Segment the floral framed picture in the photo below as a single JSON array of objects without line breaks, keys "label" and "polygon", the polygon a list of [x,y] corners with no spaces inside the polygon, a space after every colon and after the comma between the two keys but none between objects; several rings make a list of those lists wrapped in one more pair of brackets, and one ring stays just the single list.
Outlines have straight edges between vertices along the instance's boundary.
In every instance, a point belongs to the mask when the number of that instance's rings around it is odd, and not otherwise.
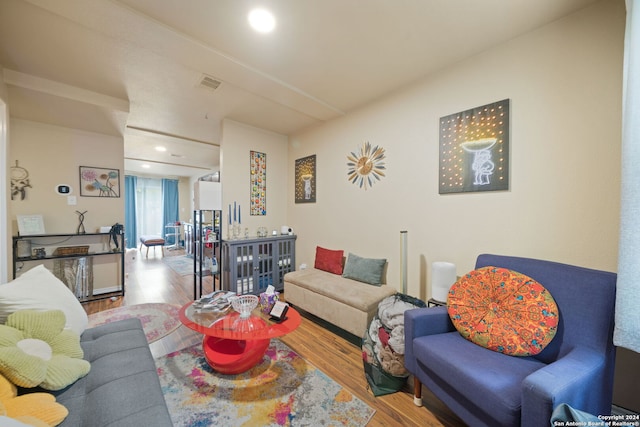
[{"label": "floral framed picture", "polygon": [[110,197],[115,198],[120,197],[120,174],[119,169],[104,168],[85,166],[79,166],[80,186],[80,196],[89,197]]}]

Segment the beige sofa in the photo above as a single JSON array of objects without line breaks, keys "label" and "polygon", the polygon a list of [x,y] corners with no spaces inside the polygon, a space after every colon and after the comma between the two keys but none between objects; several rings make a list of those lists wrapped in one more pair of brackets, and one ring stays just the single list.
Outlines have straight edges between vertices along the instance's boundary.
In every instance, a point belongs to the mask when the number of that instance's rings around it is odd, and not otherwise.
[{"label": "beige sofa", "polygon": [[379,302],[388,296],[395,294],[396,290],[388,285],[377,286],[342,277],[343,276],[312,268],[287,273],[284,277],[284,296],[288,303],[331,323],[346,331],[359,337],[363,336],[370,322],[375,315]]}]

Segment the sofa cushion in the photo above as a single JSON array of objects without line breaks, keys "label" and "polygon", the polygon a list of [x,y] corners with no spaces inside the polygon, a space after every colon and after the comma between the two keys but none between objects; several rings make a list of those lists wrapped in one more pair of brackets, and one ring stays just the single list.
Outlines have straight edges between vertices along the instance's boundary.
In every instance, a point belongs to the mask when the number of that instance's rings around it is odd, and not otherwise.
[{"label": "sofa cushion", "polygon": [[386,297],[396,292],[387,285],[377,287],[358,281],[345,278],[343,276],[337,275],[320,270],[307,268],[307,269],[292,272],[285,274],[285,282],[293,283],[301,288],[309,290],[345,304],[367,313],[377,309],[378,303]]},{"label": "sofa cushion", "polygon": [[531,357],[513,357],[496,352],[489,351],[462,338],[458,332],[447,333],[420,337],[413,340],[413,354],[417,355],[418,363],[433,374],[432,378],[442,387],[447,388],[454,384],[456,393],[464,397],[471,412],[483,411],[488,418],[497,420],[494,425],[520,425],[522,382],[527,376],[547,365]]},{"label": "sofa cushion", "polygon": [[65,427],[70,426],[89,425],[93,427],[112,426],[124,427],[155,426],[172,426],[171,420],[164,399],[155,364],[139,319],[134,318],[109,323],[86,330],[80,340],[87,361],[91,362],[91,372],[72,386],[54,394],[59,402],[69,409],[69,415],[60,426]]},{"label": "sofa cushion", "polygon": [[470,272],[452,285],[448,295],[447,307],[452,322],[461,335],[476,344],[494,351],[515,356],[526,356],[538,354],[550,343],[556,333],[559,316],[558,308],[552,296],[540,283],[521,273],[503,268],[488,266]]},{"label": "sofa cushion", "polygon": [[381,285],[383,282],[383,278],[384,268],[386,264],[386,259],[380,259],[364,258],[349,252],[345,265],[343,273],[342,272],[343,277],[374,285]]},{"label": "sofa cushion", "polygon": [[343,274],[343,262],[344,250],[332,250],[324,248],[317,246],[315,259],[314,268],[325,271],[335,274]]},{"label": "sofa cushion", "polygon": [[78,300],[67,286],[42,265],[38,265],[24,273],[13,281],[0,285],[0,323],[5,323],[8,316],[14,312],[27,309],[34,310],[54,310],[59,309],[64,312],[66,320],[65,327],[74,331],[79,335],[88,327],[88,316]]}]

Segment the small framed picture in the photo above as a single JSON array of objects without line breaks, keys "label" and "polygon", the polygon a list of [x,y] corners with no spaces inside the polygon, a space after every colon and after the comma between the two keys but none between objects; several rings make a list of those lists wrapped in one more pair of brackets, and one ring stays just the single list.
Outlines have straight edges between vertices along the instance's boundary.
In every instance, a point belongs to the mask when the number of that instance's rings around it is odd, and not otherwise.
[{"label": "small framed picture", "polygon": [[21,236],[32,235],[41,235],[45,234],[45,229],[42,215],[17,215],[17,220],[19,233]]},{"label": "small framed picture", "polygon": [[110,197],[115,198],[120,197],[120,174],[119,169],[115,169],[95,167],[80,166],[79,174],[80,176],[80,196],[87,197]]}]

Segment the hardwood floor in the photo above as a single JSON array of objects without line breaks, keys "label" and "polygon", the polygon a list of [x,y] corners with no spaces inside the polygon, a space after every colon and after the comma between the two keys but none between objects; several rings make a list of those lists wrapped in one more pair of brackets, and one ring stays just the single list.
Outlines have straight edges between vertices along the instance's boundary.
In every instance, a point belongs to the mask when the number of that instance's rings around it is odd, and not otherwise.
[{"label": "hardwood floor", "polygon": [[[317,367],[377,411],[367,426],[434,426],[457,427],[466,425],[423,386],[423,407],[416,407],[413,403],[412,387],[407,386],[400,392],[384,396],[374,397],[364,377],[361,349],[344,338],[332,332],[304,316],[301,326],[295,331],[280,339],[306,360]],[[114,300],[107,299],[83,304],[88,314],[120,306],[161,302],[182,305],[193,299],[193,275],[181,276],[163,263],[161,252],[149,253],[149,259],[138,251],[127,253],[125,296]],[[155,358],[194,344],[200,343],[202,339],[201,335],[181,325],[178,330],[149,346]],[[183,256],[183,250],[165,251],[165,256]],[[212,283],[209,277],[204,287],[204,293],[212,291]]]}]

